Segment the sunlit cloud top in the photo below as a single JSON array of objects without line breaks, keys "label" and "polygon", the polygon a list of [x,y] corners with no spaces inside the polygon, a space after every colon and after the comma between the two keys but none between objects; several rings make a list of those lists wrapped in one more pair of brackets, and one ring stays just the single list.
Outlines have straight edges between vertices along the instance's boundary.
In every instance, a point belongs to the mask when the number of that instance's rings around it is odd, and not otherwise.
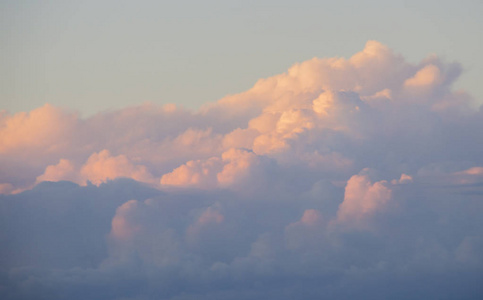
[{"label": "sunlit cloud top", "polygon": [[424,299],[456,295],[463,300],[481,298],[481,288],[475,282],[483,273],[483,201],[483,112],[473,97],[453,86],[463,71],[460,64],[446,61],[433,54],[414,64],[378,41],[368,40],[362,50],[349,57],[314,58],[295,64],[283,73],[258,80],[250,89],[205,104],[195,111],[175,104],[159,105],[148,103],[82,117],[78,112],[47,104],[27,112],[0,114],[0,208],[2,222],[0,260],[0,295],[7,299],[34,298],[39,295],[75,299],[319,299],[331,294],[334,299],[395,299],[408,297],[403,291],[419,291],[411,298]]}]

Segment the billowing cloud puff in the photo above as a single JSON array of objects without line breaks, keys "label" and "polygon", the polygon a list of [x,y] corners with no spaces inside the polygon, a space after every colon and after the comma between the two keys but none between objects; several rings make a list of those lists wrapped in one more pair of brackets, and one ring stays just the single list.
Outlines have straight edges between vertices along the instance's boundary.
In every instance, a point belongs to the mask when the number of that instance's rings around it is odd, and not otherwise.
[{"label": "billowing cloud puff", "polygon": [[114,239],[119,240],[127,240],[132,238],[139,230],[139,226],[131,225],[129,220],[128,215],[131,210],[135,209],[138,203],[136,200],[130,200],[116,209],[116,214],[112,220],[112,226],[111,235]]},{"label": "billowing cloud puff", "polygon": [[120,177],[124,177],[131,178],[138,181],[151,183],[153,180],[152,176],[144,165],[135,165],[128,160],[126,156],[122,155],[115,156],[113,157],[107,149],[100,152],[92,154],[87,161],[82,167],[80,171],[82,178],[88,180],[97,185],[107,180],[111,180]]},{"label": "billowing cloud puff", "polygon": [[185,164],[175,169],[170,173],[163,175],[160,182],[162,185],[183,186],[194,186],[202,188],[210,188],[216,186],[217,182],[216,177],[217,173],[222,169],[222,162],[217,158],[215,157],[207,160],[189,161]]},{"label": "billowing cloud puff", "polygon": [[148,104],[100,113],[87,119],[48,104],[29,113],[0,114],[0,243],[0,298],[5,299],[87,299],[319,299],[328,295],[333,299],[407,299],[406,290],[417,290],[419,299],[447,298],[450,294],[462,299],[482,298],[479,280],[483,273],[483,201],[483,142],[483,110],[477,110],[471,97],[462,91],[454,92],[451,86],[462,70],[458,64],[445,62],[433,55],[414,65],[379,42],[369,40],[363,50],[349,58],[315,58],[294,65],[284,73],[258,80],[250,90],[225,97],[194,112],[172,104],[161,106]]},{"label": "billowing cloud puff", "polygon": [[108,150],[103,150],[98,153],[93,153],[80,168],[75,166],[73,162],[61,158],[58,164],[48,166],[43,174],[37,177],[37,182],[46,181],[57,181],[66,180],[76,182],[80,184],[85,184],[88,182],[97,185],[107,181],[122,177],[136,180],[147,183],[153,183],[154,179],[145,166],[133,164],[125,155],[112,156]]},{"label": "billowing cloud puff", "polygon": [[339,207],[337,215],[337,220],[346,223],[357,226],[364,226],[364,222],[366,218],[370,217],[375,213],[383,211],[387,206],[392,197],[392,191],[385,180],[372,183],[368,175],[363,173],[369,170],[363,170],[360,174],[352,176],[348,181],[345,190],[344,200]]},{"label": "billowing cloud puff", "polygon": [[23,151],[34,149],[38,151],[56,151],[68,146],[69,140],[69,133],[73,131],[77,120],[77,115],[66,112],[49,104],[47,104],[42,107],[36,109],[28,113],[22,112],[16,114],[12,116],[4,115],[0,116],[0,153],[4,155],[13,152],[20,156]]},{"label": "billowing cloud puff", "polygon": [[75,169],[76,169],[74,165],[71,161],[64,159],[60,159],[58,164],[54,165],[47,166],[44,173],[36,178],[36,182],[49,181],[57,181],[66,180],[74,182],[79,182],[78,175]]},{"label": "billowing cloud puff", "polygon": [[408,79],[404,82],[404,86],[410,88],[425,88],[423,87],[429,88],[434,85],[438,84],[442,80],[441,76],[440,71],[437,66],[431,64],[426,66],[421,69],[412,77]]},{"label": "billowing cloud puff", "polygon": [[236,149],[232,148],[222,153],[221,158],[213,157],[205,160],[189,161],[185,164],[162,176],[160,183],[165,186],[174,186],[195,187],[205,189],[220,187],[227,187],[236,186],[250,178],[262,162],[263,159],[259,157],[253,152],[242,149]]},{"label": "billowing cloud puff", "polygon": [[412,182],[413,182],[413,180],[412,176],[408,175],[403,173],[398,180],[394,179],[390,182],[394,185],[399,184],[406,184]]},{"label": "billowing cloud puff", "polygon": [[230,149],[222,154],[222,161],[225,163],[222,170],[217,175],[217,179],[220,185],[231,185],[241,181],[251,176],[250,171],[257,167],[261,163],[259,158],[252,152],[244,150],[238,149]]}]

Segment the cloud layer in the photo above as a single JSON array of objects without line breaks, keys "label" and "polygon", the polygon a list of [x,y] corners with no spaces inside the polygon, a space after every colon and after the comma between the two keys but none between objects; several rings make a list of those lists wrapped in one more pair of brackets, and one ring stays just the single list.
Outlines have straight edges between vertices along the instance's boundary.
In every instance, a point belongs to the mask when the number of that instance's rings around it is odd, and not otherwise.
[{"label": "cloud layer", "polygon": [[319,299],[326,294],[335,299],[480,298],[483,294],[476,281],[483,275],[483,200],[483,114],[467,93],[451,89],[462,69],[433,55],[414,65],[376,41],[368,41],[364,49],[350,58],[315,58],[292,66],[287,72],[258,81],[250,90],[212,102],[193,112],[171,104],[160,107],[150,104],[102,113],[83,120],[77,114],[48,104],[28,113],[0,114],[0,198],[2,255],[0,293],[4,299],[56,298],[83,299]]}]

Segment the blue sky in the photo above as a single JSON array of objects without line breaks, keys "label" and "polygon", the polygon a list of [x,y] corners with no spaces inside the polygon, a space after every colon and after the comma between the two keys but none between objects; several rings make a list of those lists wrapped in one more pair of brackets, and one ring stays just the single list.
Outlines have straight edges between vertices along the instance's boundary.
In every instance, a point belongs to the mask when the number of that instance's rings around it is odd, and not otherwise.
[{"label": "blue sky", "polygon": [[367,40],[379,40],[415,64],[432,52],[450,62],[457,61],[465,68],[455,87],[467,90],[481,103],[483,92],[480,82],[483,73],[482,2],[477,0],[455,1],[211,1],[1,1],[0,6],[0,38],[2,46],[0,61],[0,94],[1,108],[12,112],[27,111],[40,106],[47,102],[79,111],[85,115],[149,101],[156,104],[175,103],[193,108],[248,89],[259,79],[281,73],[293,64],[315,57],[350,56],[361,49]]}]

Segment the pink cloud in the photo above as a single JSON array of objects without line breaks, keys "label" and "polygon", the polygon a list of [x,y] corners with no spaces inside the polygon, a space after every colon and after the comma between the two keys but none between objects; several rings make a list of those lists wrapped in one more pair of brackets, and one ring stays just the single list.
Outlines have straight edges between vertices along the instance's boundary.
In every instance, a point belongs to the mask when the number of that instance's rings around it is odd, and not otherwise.
[{"label": "pink cloud", "polygon": [[43,152],[56,152],[64,148],[69,146],[69,134],[74,128],[78,118],[77,114],[66,113],[62,110],[49,104],[45,105],[28,113],[20,112],[12,116],[3,116],[0,120],[0,153],[5,154],[12,154],[19,155],[29,150],[33,149]]},{"label": "pink cloud", "polygon": [[430,88],[434,85],[440,83],[442,79],[441,77],[441,73],[438,67],[434,65],[430,64],[430,65],[425,66],[416,73],[413,77],[409,78],[404,82],[404,86],[408,88],[414,88],[412,89],[423,88]]},{"label": "pink cloud", "polygon": [[[161,106],[146,104],[99,114],[86,119],[79,119],[77,115],[47,104],[29,113],[5,114],[0,117],[0,150],[5,156],[0,158],[1,164],[10,166],[0,171],[0,182],[13,185],[14,189],[29,187],[43,180],[70,180],[83,184],[88,180],[96,184],[121,177],[168,186],[214,188],[232,186],[250,176],[262,156],[284,166],[299,166],[308,170],[333,171],[348,176],[354,172],[353,166],[366,167],[358,163],[359,155],[353,148],[368,141],[379,143],[378,139],[392,137],[397,128],[410,136],[409,129],[419,130],[424,127],[429,132],[438,126],[427,115],[450,115],[453,110],[464,111],[468,106],[468,95],[450,91],[450,84],[457,75],[457,67],[441,62],[437,57],[430,57],[417,66],[409,63],[386,46],[376,41],[368,41],[363,50],[348,58],[315,58],[293,65],[284,73],[260,80],[249,91],[228,96],[197,111],[190,111],[172,104]],[[414,112],[413,103],[425,105]],[[426,113],[424,118],[415,113]],[[424,98],[418,90],[424,89]],[[228,157],[235,151],[237,156]]]},{"label": "pink cloud", "polygon": [[349,179],[345,188],[344,200],[340,205],[337,214],[337,221],[356,226],[366,227],[365,220],[369,218],[376,213],[383,211],[391,200],[392,196],[392,191],[385,180],[372,183],[368,175],[367,176],[363,170],[360,174],[353,176]]},{"label": "pink cloud", "polygon": [[138,224],[132,224],[129,217],[132,211],[136,209],[138,205],[138,201],[134,200],[130,200],[122,205],[116,209],[116,213],[112,220],[111,225],[111,231],[110,236],[115,239],[121,241],[126,241],[132,238],[141,228]]},{"label": "pink cloud", "polygon": [[402,173],[399,180],[398,180],[395,179],[390,182],[394,185],[397,184],[407,184],[413,182],[413,177],[409,175]]},{"label": "pink cloud", "polygon": [[116,178],[123,177],[131,178],[138,181],[150,183],[154,182],[154,178],[150,173],[145,166],[133,164],[125,155],[112,156],[108,150],[102,150],[101,152],[92,154],[87,161],[82,167],[80,171],[80,174],[83,180],[88,180],[94,184],[98,185],[108,180],[112,180]]},{"label": "pink cloud", "polygon": [[50,165],[46,168],[44,173],[36,178],[36,182],[49,181],[56,181],[67,180],[75,182],[79,182],[79,175],[77,169],[74,164],[70,161],[66,159],[60,159],[58,164],[54,165]]},{"label": "pink cloud", "polygon": [[257,155],[250,151],[239,149],[230,149],[222,153],[221,157],[214,157],[203,160],[190,161],[176,168],[172,172],[162,175],[160,183],[165,186],[178,186],[193,187],[205,189],[211,189],[221,187],[229,187],[242,182],[246,178],[250,177],[252,169],[257,166],[259,161]]},{"label": "pink cloud", "polygon": [[43,174],[37,177],[36,182],[47,181],[57,181],[66,180],[75,182],[84,185],[89,181],[94,184],[98,185],[109,180],[113,180],[121,177],[128,178],[147,183],[155,183],[154,178],[145,166],[132,163],[125,155],[112,156],[108,150],[103,150],[98,153],[93,153],[82,166],[78,167],[75,163],[66,159],[61,159],[57,165],[48,165]]},{"label": "pink cloud", "polygon": [[[147,104],[102,113],[80,120],[76,114],[47,105],[27,113],[0,114],[0,193],[15,193],[42,181],[69,180],[84,185],[89,181],[98,186],[77,186],[66,183],[41,184],[29,191],[15,196],[2,195],[2,215],[7,223],[0,237],[7,245],[0,256],[1,263],[13,263],[12,276],[25,279],[14,283],[22,288],[42,281],[43,273],[35,270],[34,278],[24,271],[32,266],[31,260],[60,262],[66,269],[49,271],[44,283],[52,287],[51,276],[58,276],[61,283],[67,278],[87,278],[76,287],[94,286],[88,280],[112,280],[106,274],[121,278],[117,283],[128,284],[131,278],[118,273],[133,270],[134,284],[148,280],[141,290],[152,282],[169,281],[159,287],[161,298],[196,297],[185,293],[194,291],[209,292],[212,287],[249,283],[249,297],[259,283],[281,278],[284,284],[298,278],[327,278],[328,287],[351,285],[352,281],[365,290],[368,282],[379,283],[384,274],[400,275],[396,270],[413,270],[407,275],[416,279],[428,261],[436,266],[427,273],[441,274],[442,269],[460,275],[461,267],[481,263],[481,184],[483,180],[481,133],[483,129],[482,114],[469,106],[470,97],[466,93],[452,91],[451,85],[458,74],[458,67],[431,56],[415,66],[379,42],[369,41],[363,50],[349,58],[316,58],[293,65],[284,73],[260,80],[249,91],[228,96],[197,111],[191,111],[171,104],[162,106]],[[372,169],[389,178],[394,180],[373,180],[370,175]],[[105,182],[125,177],[150,185],[130,181]],[[275,287],[271,296],[276,297],[282,289]],[[192,278],[204,278],[200,286]],[[85,251],[89,246],[95,262]],[[13,265],[23,259],[24,265]],[[10,259],[11,254],[22,259]]]},{"label": "pink cloud", "polygon": [[214,157],[206,160],[192,160],[176,168],[171,172],[163,175],[160,181],[161,185],[172,186],[189,186],[201,188],[212,188],[216,186],[216,175],[222,167],[222,164],[219,158]]},{"label": "pink cloud", "polygon": [[251,152],[245,150],[237,149],[230,149],[222,154],[222,160],[224,163],[223,169],[217,175],[217,179],[220,185],[225,186],[233,185],[238,182],[242,182],[244,178],[251,176],[250,172],[258,163],[258,159],[257,155]]}]

